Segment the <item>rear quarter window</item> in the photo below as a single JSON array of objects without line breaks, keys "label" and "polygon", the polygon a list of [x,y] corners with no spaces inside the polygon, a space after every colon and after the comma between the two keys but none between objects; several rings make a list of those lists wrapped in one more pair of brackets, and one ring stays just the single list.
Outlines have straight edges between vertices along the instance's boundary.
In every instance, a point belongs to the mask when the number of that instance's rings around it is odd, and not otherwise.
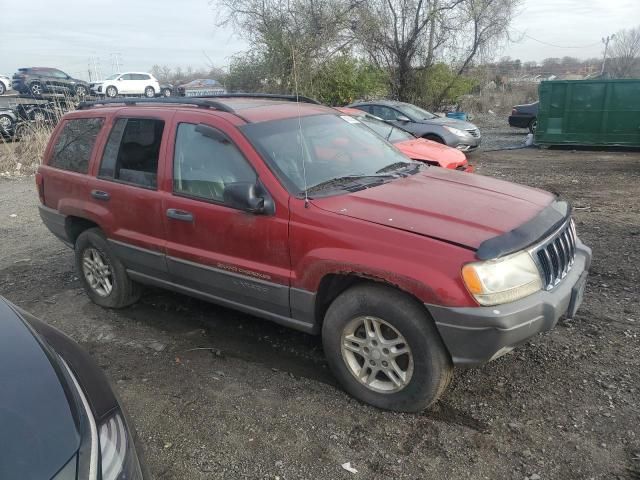
[{"label": "rear quarter window", "polygon": [[85,174],[88,172],[90,158],[98,134],[103,124],[104,118],[84,118],[67,120],[56,140],[52,156],[48,164],[53,167]]}]

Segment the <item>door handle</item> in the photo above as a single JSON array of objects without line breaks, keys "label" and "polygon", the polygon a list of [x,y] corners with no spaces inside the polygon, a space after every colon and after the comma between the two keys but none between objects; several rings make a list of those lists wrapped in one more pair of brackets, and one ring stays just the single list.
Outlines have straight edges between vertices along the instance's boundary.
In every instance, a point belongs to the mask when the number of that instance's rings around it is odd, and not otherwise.
[{"label": "door handle", "polygon": [[107,201],[110,199],[110,195],[108,192],[97,190],[92,190],[91,192],[91,196],[96,199],[98,200]]},{"label": "door handle", "polygon": [[166,213],[167,217],[172,219],[177,220],[188,222],[194,222],[194,217],[192,213],[186,211],[175,209],[167,209]]}]

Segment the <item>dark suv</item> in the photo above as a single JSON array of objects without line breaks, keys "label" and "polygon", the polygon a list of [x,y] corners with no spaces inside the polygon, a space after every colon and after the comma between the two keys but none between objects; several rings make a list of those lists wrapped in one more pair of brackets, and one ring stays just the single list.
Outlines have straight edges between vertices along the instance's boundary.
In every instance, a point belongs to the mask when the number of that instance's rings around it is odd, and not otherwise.
[{"label": "dark suv", "polygon": [[155,285],[238,309],[308,333],[321,334],[328,364],[346,390],[361,400],[386,409],[417,411],[429,405],[446,389],[454,366],[478,365],[497,358],[539,332],[551,329],[562,315],[574,316],[582,298],[592,252],[577,238],[569,204],[547,192],[487,177],[428,166],[411,160],[370,129],[361,128],[357,119],[322,105],[285,99],[224,95],[215,99],[125,99],[81,104],[79,110],[66,115],[53,133],[36,177],[42,219],[49,229],[75,250],[76,266],[89,298],[103,307],[120,308],[132,304],[140,297],[140,284]]},{"label": "dark suv", "polygon": [[29,94],[36,97],[42,96],[44,94],[63,94],[67,96],[74,96],[83,97],[89,93],[89,84],[85,81],[73,78],[62,71],[54,68],[40,67],[32,67],[30,68],[21,68],[13,75],[12,82],[12,88],[22,94]]}]

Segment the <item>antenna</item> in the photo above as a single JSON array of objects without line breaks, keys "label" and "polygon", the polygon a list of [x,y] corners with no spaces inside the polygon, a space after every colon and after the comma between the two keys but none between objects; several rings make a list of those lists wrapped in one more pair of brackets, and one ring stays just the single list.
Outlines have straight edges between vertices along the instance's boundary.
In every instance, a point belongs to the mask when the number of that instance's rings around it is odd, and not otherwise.
[{"label": "antenna", "polygon": [[304,202],[305,208],[309,208],[308,188],[306,172],[305,155],[304,149],[303,134],[301,124],[300,104],[299,97],[297,74],[297,67],[295,59],[295,46],[292,50],[292,57],[296,102],[298,113],[298,122],[300,145],[300,149],[302,165],[303,176],[304,186]]}]

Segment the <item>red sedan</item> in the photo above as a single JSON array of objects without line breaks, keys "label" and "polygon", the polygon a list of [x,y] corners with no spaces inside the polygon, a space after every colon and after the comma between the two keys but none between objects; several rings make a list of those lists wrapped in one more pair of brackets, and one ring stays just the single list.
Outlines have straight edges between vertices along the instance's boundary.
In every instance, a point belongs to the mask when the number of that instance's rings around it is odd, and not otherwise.
[{"label": "red sedan", "polygon": [[413,160],[420,161],[445,168],[468,172],[474,172],[474,167],[468,163],[465,154],[458,150],[439,143],[421,138],[417,138],[410,133],[386,122],[370,114],[354,108],[343,107],[338,110],[357,119],[364,125],[396,146],[400,151]]}]

